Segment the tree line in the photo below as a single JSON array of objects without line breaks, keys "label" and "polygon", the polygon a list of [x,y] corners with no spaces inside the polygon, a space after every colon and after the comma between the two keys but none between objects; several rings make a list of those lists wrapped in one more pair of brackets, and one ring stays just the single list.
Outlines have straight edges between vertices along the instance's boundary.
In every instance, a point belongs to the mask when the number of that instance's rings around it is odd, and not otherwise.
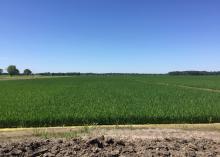
[{"label": "tree line", "polygon": [[159,74],[150,74],[134,73],[84,73],[76,72],[72,72],[60,73],[62,72],[56,73],[47,72],[43,73],[36,73],[36,75],[49,76],[67,76],[82,75],[87,75],[91,76],[95,75],[94,76],[98,75],[98,76],[102,75],[105,76],[109,76],[118,75],[116,76],[121,75],[161,75]]},{"label": "tree line", "polygon": [[78,72],[74,72],[60,73],[62,72],[56,73],[47,72],[43,73],[38,73],[35,75],[49,76],[67,76],[80,75],[80,73]]},{"label": "tree line", "polygon": [[[24,73],[20,73],[20,72],[15,65],[10,65],[6,68],[7,74],[11,75],[10,76],[23,74],[24,75],[32,75],[32,71],[30,69],[26,69],[22,72]],[[3,69],[0,69],[0,74],[3,74]]]},{"label": "tree line", "polygon": [[220,71],[173,71],[171,72],[167,73],[170,75],[220,75]]},{"label": "tree line", "polygon": [[[51,76],[67,76],[84,75],[103,75],[107,76],[118,75],[167,75],[165,74],[156,74],[134,73],[89,73],[71,72],[62,73],[64,72],[53,73],[49,72],[45,72],[43,73],[37,73],[34,75]],[[220,75],[220,71],[172,71],[166,74],[170,75]],[[10,76],[17,75],[33,75],[32,71],[29,69],[25,69],[22,74],[20,72],[15,65],[10,65],[6,68],[7,72],[8,73],[3,73],[3,69],[0,68],[0,75],[3,74],[9,74]]]}]

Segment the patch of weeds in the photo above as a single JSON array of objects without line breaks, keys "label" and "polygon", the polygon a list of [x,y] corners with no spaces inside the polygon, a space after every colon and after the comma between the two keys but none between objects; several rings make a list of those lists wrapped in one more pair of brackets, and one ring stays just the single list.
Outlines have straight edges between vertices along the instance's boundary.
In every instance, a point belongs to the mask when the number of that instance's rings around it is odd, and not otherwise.
[{"label": "patch of weeds", "polygon": [[49,133],[45,128],[44,130],[38,129],[34,129],[33,131],[33,135],[37,137],[39,137],[47,139],[49,138],[51,133]]},{"label": "patch of weeds", "polygon": [[212,117],[209,117],[208,119],[209,123],[212,123],[213,122]]},{"label": "patch of weeds", "polygon": [[83,135],[88,134],[92,129],[93,131],[93,128],[88,126],[84,126],[81,128],[76,130],[62,131],[63,132],[55,131],[57,132],[53,131],[48,131],[47,129],[41,130],[43,129],[36,129],[33,131],[33,135],[37,137],[40,137],[45,139],[52,138],[65,138],[67,139],[79,137]]}]

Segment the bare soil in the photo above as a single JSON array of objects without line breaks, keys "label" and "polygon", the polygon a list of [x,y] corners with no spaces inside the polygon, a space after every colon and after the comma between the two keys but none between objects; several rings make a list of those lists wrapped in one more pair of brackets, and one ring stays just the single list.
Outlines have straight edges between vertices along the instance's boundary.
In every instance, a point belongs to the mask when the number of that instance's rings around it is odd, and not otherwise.
[{"label": "bare soil", "polygon": [[109,156],[113,157],[118,156],[192,156],[220,156],[220,143],[212,140],[206,139],[184,139],[176,138],[154,139],[155,140],[147,139],[136,139],[134,140],[115,138],[100,136],[102,137],[89,138],[87,139],[77,138],[65,140],[63,139],[54,139],[40,140],[28,141],[20,143],[13,143],[0,146],[0,156],[48,156],[46,157],[57,156]]},{"label": "bare soil", "polygon": [[30,131],[4,131],[0,132],[0,157],[7,156],[46,156],[50,157],[55,156],[107,156],[111,157],[124,156],[178,156],[191,156],[189,157],[198,156],[216,156],[220,157],[220,134],[219,130],[203,130],[159,128],[134,128],[102,128],[90,129],[85,132],[82,132],[75,137],[67,138],[63,136],[60,133],[65,133],[73,131],[72,129],[61,129],[49,130],[47,134],[57,135],[55,132],[62,136],[58,137],[52,137],[47,138],[40,136],[38,136]]}]

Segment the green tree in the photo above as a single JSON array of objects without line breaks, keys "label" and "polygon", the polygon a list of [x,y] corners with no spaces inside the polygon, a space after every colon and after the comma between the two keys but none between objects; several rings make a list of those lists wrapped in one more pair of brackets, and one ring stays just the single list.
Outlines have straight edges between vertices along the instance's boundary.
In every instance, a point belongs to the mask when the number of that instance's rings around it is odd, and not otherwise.
[{"label": "green tree", "polygon": [[7,71],[10,76],[14,75],[18,75],[19,74],[19,70],[17,69],[15,65],[10,65],[9,67],[8,65]]},{"label": "green tree", "polygon": [[33,72],[29,69],[25,69],[23,73],[25,75],[31,75],[32,73]]},{"label": "green tree", "polygon": [[0,69],[0,76],[3,72],[3,69]]}]

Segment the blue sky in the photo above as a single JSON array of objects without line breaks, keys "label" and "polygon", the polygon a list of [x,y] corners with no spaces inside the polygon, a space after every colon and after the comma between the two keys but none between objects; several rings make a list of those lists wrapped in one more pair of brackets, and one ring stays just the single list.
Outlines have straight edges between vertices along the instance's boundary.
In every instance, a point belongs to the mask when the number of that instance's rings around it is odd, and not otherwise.
[{"label": "blue sky", "polygon": [[115,0],[0,0],[0,68],[4,68],[11,64],[16,65],[21,71],[25,68],[29,68],[36,72],[111,72],[128,72],[151,73],[164,73],[175,70],[220,70],[220,0]]}]

